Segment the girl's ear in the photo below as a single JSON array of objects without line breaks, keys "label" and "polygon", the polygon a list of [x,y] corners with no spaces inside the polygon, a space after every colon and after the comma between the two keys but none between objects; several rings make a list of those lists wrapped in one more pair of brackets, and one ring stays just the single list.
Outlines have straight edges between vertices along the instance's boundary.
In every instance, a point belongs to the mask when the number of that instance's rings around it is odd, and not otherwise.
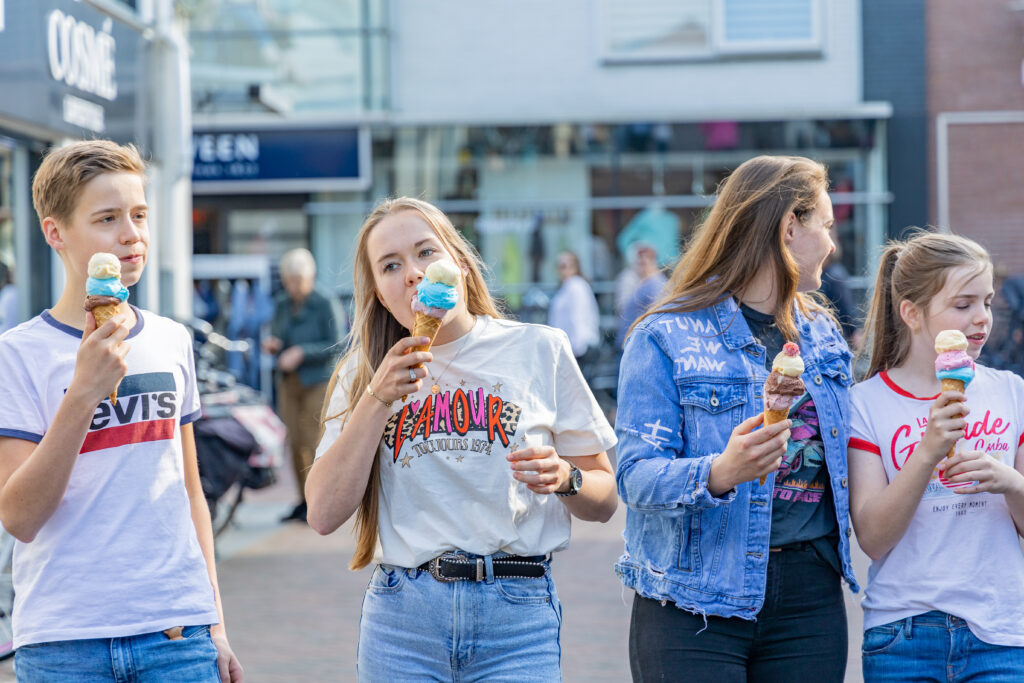
[{"label": "girl's ear", "polygon": [[783,217],[780,227],[783,232],[784,240],[785,244],[789,245],[796,236],[796,224],[798,220],[794,212],[791,211]]},{"label": "girl's ear", "polygon": [[899,303],[899,310],[900,316],[903,321],[914,334],[922,330],[924,319],[923,311],[917,305],[910,301],[905,299]]}]

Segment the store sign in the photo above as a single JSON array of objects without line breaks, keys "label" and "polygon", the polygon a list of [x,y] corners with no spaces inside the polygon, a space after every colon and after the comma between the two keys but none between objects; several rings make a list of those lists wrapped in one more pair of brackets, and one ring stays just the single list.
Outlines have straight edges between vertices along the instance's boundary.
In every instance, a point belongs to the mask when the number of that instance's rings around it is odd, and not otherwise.
[{"label": "store sign", "polygon": [[143,82],[138,77],[144,67],[142,53],[147,41],[138,32],[88,3],[71,0],[49,0],[45,2],[11,2],[0,0],[0,29],[4,38],[0,42],[0,80],[6,97],[0,97],[0,114],[71,137],[103,136],[119,140],[131,140],[138,138],[137,87]]},{"label": "store sign", "polygon": [[369,186],[369,145],[368,132],[354,127],[330,129],[218,131],[198,132],[193,135],[193,188],[196,193],[238,193],[336,191],[364,189]]},{"label": "store sign", "polygon": [[105,19],[103,30],[97,31],[89,24],[55,9],[49,14],[47,36],[50,73],[55,80],[110,101],[117,97],[117,85],[115,77],[115,59],[116,41],[111,34],[112,19]]}]

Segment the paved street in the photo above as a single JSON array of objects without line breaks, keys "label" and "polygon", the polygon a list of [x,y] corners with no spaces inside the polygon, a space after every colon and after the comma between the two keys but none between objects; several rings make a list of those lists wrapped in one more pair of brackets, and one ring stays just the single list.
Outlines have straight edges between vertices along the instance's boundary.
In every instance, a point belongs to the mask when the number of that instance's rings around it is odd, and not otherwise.
[{"label": "paved street", "polygon": [[[251,493],[240,513],[239,523],[218,540],[219,572],[231,640],[251,683],[294,683],[302,681],[354,681],[356,642],[360,605],[369,570],[352,573],[346,568],[353,544],[349,528],[323,538],[302,524],[279,525],[276,520],[290,508],[293,487],[288,479],[266,490]],[[566,683],[581,681],[620,683],[630,681],[626,648],[631,592],[623,590],[611,568],[620,551],[624,513],[621,508],[608,525],[574,523],[571,549],[556,556],[554,570],[564,609],[563,642],[563,667]],[[860,611],[848,596],[852,650],[847,681],[859,681]],[[0,682],[14,680],[10,661],[0,663]],[[858,576],[866,578],[866,557],[858,556]]]}]

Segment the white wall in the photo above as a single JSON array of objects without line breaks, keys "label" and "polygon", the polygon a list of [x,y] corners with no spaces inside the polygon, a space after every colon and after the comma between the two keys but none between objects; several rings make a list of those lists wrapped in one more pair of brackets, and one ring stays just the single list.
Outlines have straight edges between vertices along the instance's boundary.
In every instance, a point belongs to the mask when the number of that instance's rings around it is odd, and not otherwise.
[{"label": "white wall", "polygon": [[394,116],[396,122],[471,121],[483,122],[686,118],[798,116],[802,113],[849,109],[861,101],[859,0],[824,0],[824,56],[628,65],[604,65],[599,58],[599,0],[392,0],[392,85]]}]

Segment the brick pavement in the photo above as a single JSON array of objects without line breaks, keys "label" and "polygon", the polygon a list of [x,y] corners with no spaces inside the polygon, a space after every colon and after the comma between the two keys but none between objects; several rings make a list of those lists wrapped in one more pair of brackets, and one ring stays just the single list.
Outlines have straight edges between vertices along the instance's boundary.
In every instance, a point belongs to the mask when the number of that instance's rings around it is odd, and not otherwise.
[{"label": "brick pavement", "polygon": [[[370,571],[350,572],[347,568],[353,541],[347,528],[323,538],[302,524],[277,525],[276,518],[289,508],[290,489],[287,480],[271,489],[255,493],[242,508],[238,525],[218,541],[218,567],[232,644],[245,666],[249,683],[294,683],[306,681],[354,681],[356,641],[361,598]],[[563,634],[563,668],[566,682],[586,681],[617,683],[629,681],[627,649],[628,620],[632,594],[623,590],[610,567],[621,552],[622,508],[608,525],[574,523],[571,549],[557,555],[553,567],[564,610]],[[847,681],[859,681],[860,610],[848,594],[847,600],[851,634],[851,655]],[[0,663],[0,683],[13,680],[9,661]],[[858,576],[866,578],[866,557],[858,557]]]}]

